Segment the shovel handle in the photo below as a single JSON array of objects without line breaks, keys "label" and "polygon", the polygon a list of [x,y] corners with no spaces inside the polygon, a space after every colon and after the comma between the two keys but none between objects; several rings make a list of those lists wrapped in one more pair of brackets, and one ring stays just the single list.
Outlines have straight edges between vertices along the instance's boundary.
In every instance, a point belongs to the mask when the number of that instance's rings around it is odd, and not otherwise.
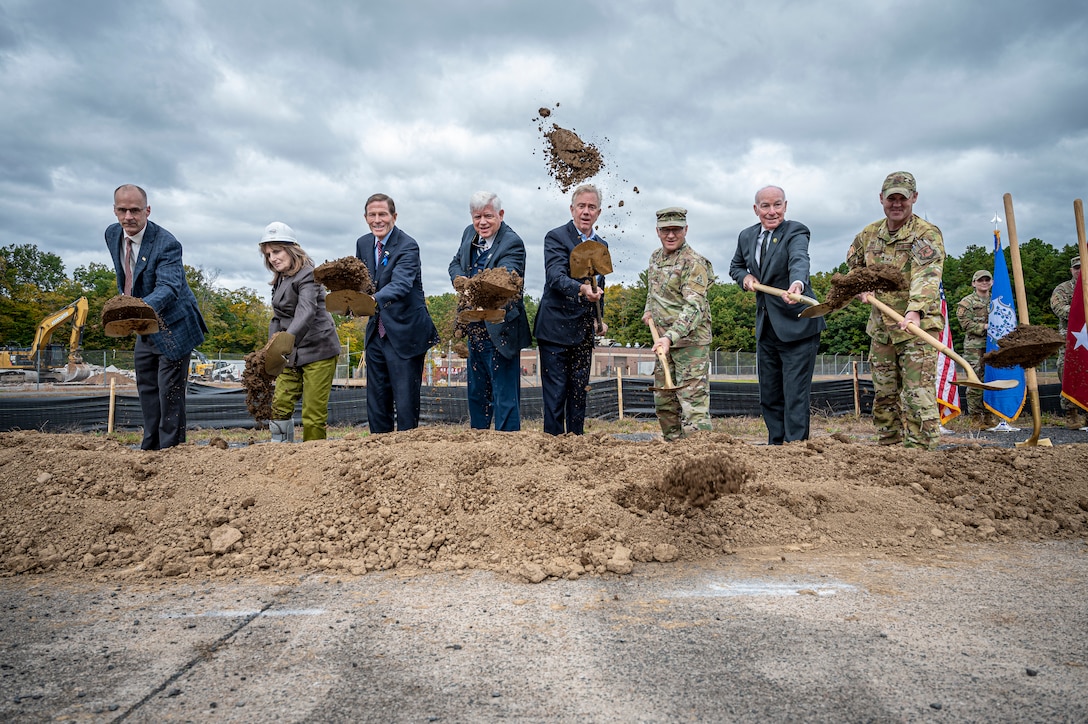
[{"label": "shovel handle", "polygon": [[[915,323],[911,323],[906,327],[909,332],[955,361],[963,368],[971,382],[979,382],[977,375],[969,363],[952,349],[930,334],[920,328]],[[889,306],[877,299],[874,295],[870,294],[869,303],[888,317],[898,323],[903,321],[904,317]]]},{"label": "shovel handle", "polygon": [[[656,354],[662,366],[666,382],[666,388],[670,389],[674,387],[669,366],[668,360],[664,352],[658,349]],[[651,331],[655,346],[660,337],[655,323],[652,317],[648,320],[648,325]]]},{"label": "shovel handle", "polygon": [[808,306],[817,306],[821,303],[816,299],[799,294],[791,293],[786,290],[758,283],[754,283],[752,288],[758,291],[780,297],[785,293],[792,301],[804,304]]}]

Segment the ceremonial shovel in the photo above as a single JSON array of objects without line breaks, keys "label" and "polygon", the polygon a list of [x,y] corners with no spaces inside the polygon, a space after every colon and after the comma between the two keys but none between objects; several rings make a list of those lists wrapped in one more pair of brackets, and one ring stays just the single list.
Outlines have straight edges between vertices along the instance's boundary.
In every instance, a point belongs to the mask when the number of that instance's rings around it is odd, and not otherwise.
[{"label": "ceremonial shovel", "polygon": [[372,316],[376,310],[376,303],[373,296],[356,290],[345,289],[329,292],[326,297],[326,309],[330,312],[345,315],[349,313],[354,316]]},{"label": "ceremonial shovel", "polygon": [[[651,387],[650,389],[656,391],[673,391],[684,386],[675,386],[672,379],[668,359],[663,351],[657,349],[656,354],[662,366],[666,382],[665,387]],[[659,340],[660,336],[657,328],[652,318],[648,322],[655,344]]]},{"label": "ceremonial shovel", "polygon": [[[1019,384],[1017,380],[996,380],[989,382],[981,381],[972,367],[966,360],[952,349],[911,322],[907,327],[907,331],[955,361],[965,372],[968,380],[957,380],[957,383],[969,387],[986,390],[1002,390],[1014,388]],[[889,306],[877,299],[874,295],[869,295],[869,303],[885,315],[898,323],[903,321],[904,317]]]},{"label": "ceremonial shovel", "polygon": [[[570,254],[570,274],[572,278],[577,279],[589,278],[592,291],[597,292],[596,279],[597,275],[607,275],[613,272],[612,264],[608,247],[598,241],[586,240],[576,245]],[[600,300],[596,304],[596,315],[599,328],[603,321]]]}]

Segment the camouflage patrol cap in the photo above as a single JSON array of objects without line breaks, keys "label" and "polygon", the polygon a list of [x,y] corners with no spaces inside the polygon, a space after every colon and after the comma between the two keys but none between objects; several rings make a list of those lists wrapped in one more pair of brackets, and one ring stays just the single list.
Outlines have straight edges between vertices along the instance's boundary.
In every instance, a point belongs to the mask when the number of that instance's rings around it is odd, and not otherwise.
[{"label": "camouflage patrol cap", "polygon": [[917,191],[916,183],[915,179],[911,173],[903,171],[898,171],[890,174],[886,177],[882,187],[881,197],[886,198],[891,195],[897,193],[909,198]]},{"label": "camouflage patrol cap", "polygon": [[1070,264],[1070,268],[1079,267],[1080,265],[1080,256],[1076,256],[1071,259]]},{"label": "camouflage patrol cap", "polygon": [[680,227],[686,227],[687,223],[686,218],[687,210],[680,207],[667,207],[656,212],[657,222],[657,228]]},{"label": "camouflage patrol cap", "polygon": [[972,284],[982,278],[992,279],[991,273],[985,270],[978,270],[974,272],[972,279]]}]

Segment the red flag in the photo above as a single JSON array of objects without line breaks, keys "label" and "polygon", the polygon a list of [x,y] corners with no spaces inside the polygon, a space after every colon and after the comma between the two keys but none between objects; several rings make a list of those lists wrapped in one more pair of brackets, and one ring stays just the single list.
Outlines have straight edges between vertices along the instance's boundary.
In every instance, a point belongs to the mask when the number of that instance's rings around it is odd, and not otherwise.
[{"label": "red flag", "polygon": [[[942,353],[938,351],[936,384],[937,388],[937,398],[941,424],[943,425],[961,414],[958,386],[956,384],[956,366],[954,361]],[[952,338],[949,323],[947,303],[944,293],[943,282],[940,287],[941,312],[944,317],[944,327],[939,340],[948,347],[952,349]]]},{"label": "red flag", "polygon": [[1088,328],[1081,285],[1083,277],[1077,274],[1068,322],[1062,384],[1062,396],[1083,409],[1088,411]]}]

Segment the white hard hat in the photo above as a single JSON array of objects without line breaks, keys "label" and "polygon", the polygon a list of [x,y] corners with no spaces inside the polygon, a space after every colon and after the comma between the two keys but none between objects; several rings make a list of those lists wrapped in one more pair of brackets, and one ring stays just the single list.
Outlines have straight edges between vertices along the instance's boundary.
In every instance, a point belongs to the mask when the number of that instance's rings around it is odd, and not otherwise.
[{"label": "white hard hat", "polygon": [[298,243],[293,230],[285,223],[276,221],[269,224],[266,228],[261,239],[260,244],[275,242],[297,245]]}]

